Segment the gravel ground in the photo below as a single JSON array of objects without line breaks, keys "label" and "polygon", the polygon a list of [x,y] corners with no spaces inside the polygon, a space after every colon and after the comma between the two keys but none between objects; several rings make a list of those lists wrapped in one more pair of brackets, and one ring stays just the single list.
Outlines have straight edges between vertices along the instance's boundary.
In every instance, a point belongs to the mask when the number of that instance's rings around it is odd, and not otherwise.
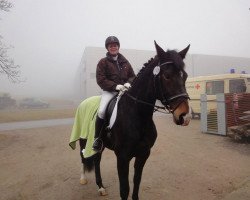
[{"label": "gravel ground", "polygon": [[[200,133],[200,120],[193,120],[188,127],[181,127],[174,124],[169,116],[156,116],[155,120],[158,131],[158,138],[144,169],[140,191],[140,199],[149,200],[217,200],[222,199],[231,200],[235,199],[240,200],[250,199],[250,144],[235,143],[230,138]],[[108,196],[102,197],[98,196],[93,173],[88,174],[89,181],[87,185],[79,185],[81,162],[80,164],[79,147],[74,152],[68,145],[72,125],[61,125],[52,127],[18,130],[0,131],[0,154],[1,158],[0,167],[0,200],[53,200],[57,199],[64,200],[91,200],[95,199],[110,200],[115,200],[119,199],[118,178],[116,168],[116,161],[115,156],[112,151],[105,150],[101,163],[103,180],[109,194]],[[131,165],[130,176],[131,188],[132,188],[133,162]]]}]

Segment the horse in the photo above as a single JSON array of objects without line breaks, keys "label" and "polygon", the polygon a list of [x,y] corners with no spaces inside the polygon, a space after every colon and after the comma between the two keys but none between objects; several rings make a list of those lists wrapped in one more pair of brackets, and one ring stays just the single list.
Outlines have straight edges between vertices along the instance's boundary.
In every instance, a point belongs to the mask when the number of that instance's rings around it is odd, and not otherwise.
[{"label": "horse", "polygon": [[[171,50],[164,51],[154,40],[157,55],[148,61],[139,72],[132,83],[130,88],[121,96],[119,101],[116,120],[113,126],[110,130],[106,129],[103,130],[108,137],[103,137],[104,143],[104,147],[108,148],[114,151],[117,161],[117,168],[119,180],[120,196],[122,200],[127,200],[130,190],[128,177],[129,173],[129,165],[132,158],[135,158],[134,167],[133,189],[132,200],[139,200],[139,190],[144,166],[147,160],[150,155],[150,151],[156,141],[157,135],[157,131],[153,119],[153,114],[156,109],[163,108],[155,105],[156,100],[160,100],[164,108],[172,114],[174,123],[178,125],[187,126],[190,120],[189,105],[189,97],[186,91],[185,84],[188,75],[185,71],[185,65],[183,61],[189,49],[190,45],[181,51]],[[102,151],[87,159],[82,156],[82,151],[80,153],[83,165],[81,177],[81,184],[87,184],[85,171],[89,171],[95,168],[96,183],[98,186],[100,195],[106,195],[107,193],[103,185],[101,176],[100,165],[101,158],[103,151]],[[86,144],[86,140],[80,140],[80,151],[84,149]]]}]

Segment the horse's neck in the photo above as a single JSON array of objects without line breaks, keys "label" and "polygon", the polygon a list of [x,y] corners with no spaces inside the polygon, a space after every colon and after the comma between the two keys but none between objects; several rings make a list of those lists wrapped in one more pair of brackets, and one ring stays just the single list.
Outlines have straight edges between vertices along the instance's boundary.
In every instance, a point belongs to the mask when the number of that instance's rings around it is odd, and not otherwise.
[{"label": "horse's neck", "polygon": [[140,80],[136,80],[132,86],[131,91],[130,89],[129,93],[138,100],[137,107],[138,105],[139,109],[142,109],[142,112],[146,112],[151,114],[151,112],[153,113],[154,106],[156,101],[156,93],[155,88],[154,77],[150,75],[152,74],[148,72],[147,71],[148,75],[142,76],[137,78]]}]

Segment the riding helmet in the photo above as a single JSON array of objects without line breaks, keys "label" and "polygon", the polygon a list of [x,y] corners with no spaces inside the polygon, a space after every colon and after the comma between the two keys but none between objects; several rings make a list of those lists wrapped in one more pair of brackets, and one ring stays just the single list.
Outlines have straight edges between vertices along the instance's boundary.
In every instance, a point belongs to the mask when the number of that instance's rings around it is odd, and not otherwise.
[{"label": "riding helmet", "polygon": [[120,43],[117,37],[113,36],[109,36],[106,40],[105,42],[105,46],[107,50],[108,45],[112,43],[117,43],[120,48]]}]

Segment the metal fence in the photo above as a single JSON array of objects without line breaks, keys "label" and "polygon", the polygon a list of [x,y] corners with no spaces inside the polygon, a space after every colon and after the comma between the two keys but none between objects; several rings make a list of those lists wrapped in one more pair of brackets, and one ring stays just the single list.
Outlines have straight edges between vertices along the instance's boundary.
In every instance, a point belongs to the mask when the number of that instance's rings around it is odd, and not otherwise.
[{"label": "metal fence", "polygon": [[202,132],[223,135],[227,135],[228,128],[234,126],[238,126],[243,125],[249,123],[250,117],[250,93],[232,94],[226,94],[217,94],[215,99],[211,99],[205,94],[201,94],[201,128]]}]

